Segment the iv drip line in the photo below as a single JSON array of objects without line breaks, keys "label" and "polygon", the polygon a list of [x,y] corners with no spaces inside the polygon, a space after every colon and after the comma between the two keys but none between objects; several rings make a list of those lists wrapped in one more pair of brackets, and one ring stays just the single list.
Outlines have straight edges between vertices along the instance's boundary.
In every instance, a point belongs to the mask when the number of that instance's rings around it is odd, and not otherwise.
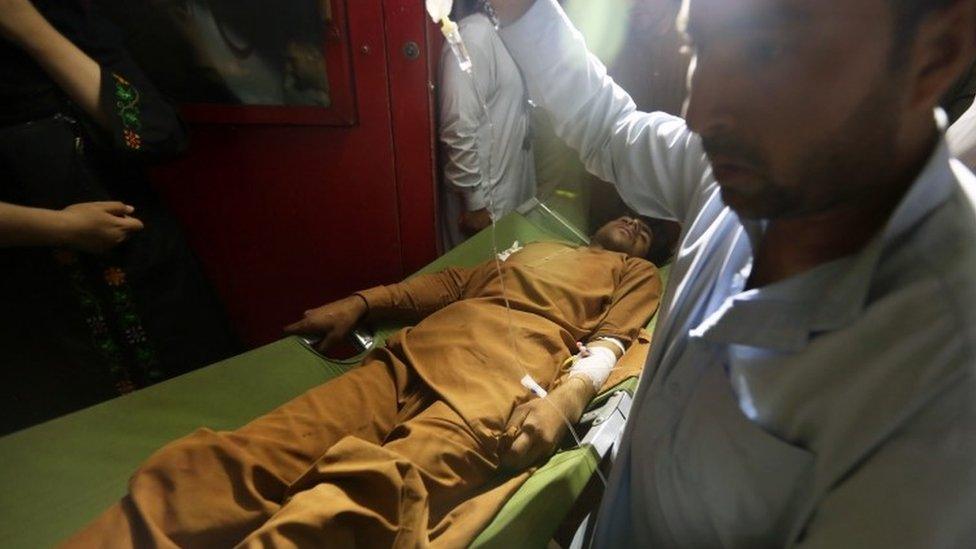
[{"label": "iv drip line", "polygon": [[[517,363],[523,374],[523,383],[531,381],[526,387],[553,408],[564,422],[575,443],[576,448],[582,447],[582,441],[573,424],[559,408],[549,400],[548,395],[531,377],[522,361],[511,313],[511,307],[500,258],[497,239],[496,220],[493,214],[495,185],[491,183],[492,149],[495,138],[495,131],[487,102],[477,85],[474,75],[473,66],[457,26],[449,17],[453,2],[449,0],[427,0],[428,13],[436,23],[440,23],[443,32],[462,70],[470,80],[488,128],[489,139],[485,159],[486,168],[482,178],[482,184],[486,185],[489,215],[491,222],[491,232],[492,254],[501,285],[503,299],[506,311],[507,328],[511,347]],[[594,470],[605,487],[609,484],[598,465]],[[531,384],[542,392],[529,388]],[[479,157],[482,150],[479,146]]]},{"label": "iv drip line", "polygon": [[[491,182],[492,146],[494,142],[494,128],[487,102],[480,92],[474,79],[473,69],[466,72],[471,80],[474,89],[489,131],[489,144],[486,153],[486,173],[482,178],[487,190],[491,227],[492,255],[499,278],[506,311],[507,328],[511,346],[518,365],[525,377],[531,379],[531,377],[522,361],[517,339],[514,332],[514,325],[511,314],[511,307],[508,297],[504,271],[501,265],[499,254],[495,216],[493,216],[495,187]],[[555,410],[567,427],[575,443],[576,448],[582,447],[582,441],[570,419],[554,404],[549,400],[547,392],[537,395]],[[594,470],[605,487],[609,484],[598,465]],[[538,383],[532,380],[533,384],[538,387]]]}]

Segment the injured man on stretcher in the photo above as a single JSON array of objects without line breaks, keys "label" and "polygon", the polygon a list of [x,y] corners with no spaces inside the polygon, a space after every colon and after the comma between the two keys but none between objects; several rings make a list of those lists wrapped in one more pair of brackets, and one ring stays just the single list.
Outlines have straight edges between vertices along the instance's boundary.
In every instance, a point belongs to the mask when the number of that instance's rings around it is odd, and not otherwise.
[{"label": "injured man on stretcher", "polygon": [[[386,346],[369,352],[360,366],[230,433],[202,429],[155,452],[131,478],[128,495],[67,542],[67,546],[244,547],[375,547],[464,546],[472,541],[517,485],[519,474],[549,455],[580,416],[616,362],[656,310],[662,287],[656,268],[645,259],[654,237],[645,222],[624,216],[601,227],[587,247],[553,242],[531,243],[501,260],[414,277],[398,284],[373,288],[305,313],[305,318],[285,329],[292,333],[321,335],[323,349],[342,338],[362,319],[417,322],[390,337]],[[544,400],[526,389],[522,381],[526,374],[549,391]]]}]

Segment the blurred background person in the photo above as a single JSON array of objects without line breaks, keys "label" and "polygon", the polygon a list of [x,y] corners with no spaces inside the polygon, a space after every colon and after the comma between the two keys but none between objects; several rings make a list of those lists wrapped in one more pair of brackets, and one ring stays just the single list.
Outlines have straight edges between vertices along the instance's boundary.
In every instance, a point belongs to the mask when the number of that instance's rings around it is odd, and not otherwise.
[{"label": "blurred background person", "polygon": [[439,66],[439,138],[442,148],[443,177],[440,195],[440,229],[443,251],[451,249],[473,234],[483,229],[535,195],[536,185],[530,125],[530,103],[521,74],[495,30],[494,16],[483,0],[464,0],[455,4],[452,20],[459,21],[460,31],[472,61],[472,75],[463,72],[448,45],[444,45]]}]

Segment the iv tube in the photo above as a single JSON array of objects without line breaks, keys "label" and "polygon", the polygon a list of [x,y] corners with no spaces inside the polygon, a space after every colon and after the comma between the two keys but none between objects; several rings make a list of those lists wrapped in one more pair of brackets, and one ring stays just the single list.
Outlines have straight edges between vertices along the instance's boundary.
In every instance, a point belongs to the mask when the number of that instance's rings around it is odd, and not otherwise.
[{"label": "iv tube", "polygon": [[472,63],[469,55],[461,36],[456,23],[446,18],[441,21],[441,29],[454,54],[458,61],[461,69],[466,73],[471,74],[472,70]]},{"label": "iv tube", "polygon": [[[492,251],[496,268],[500,279],[506,311],[509,337],[513,352],[520,367],[525,375],[522,382],[534,392],[558,413],[567,427],[578,448],[583,443],[571,421],[547,397],[547,392],[533,380],[522,362],[517,339],[514,332],[504,274],[499,257],[496,230],[496,220],[492,214],[491,223]],[[426,0],[426,9],[435,23],[439,23],[442,31],[463,72],[470,78],[474,78],[472,63],[456,23],[450,20],[449,16],[453,6],[453,0]],[[494,187],[491,183],[491,145],[494,141],[494,127],[488,106],[477,85],[473,85],[474,89],[489,131],[489,143],[486,155],[486,175],[483,177],[487,192],[489,213],[494,211]],[[598,467],[595,471],[605,487],[608,481]]]},{"label": "iv tube", "polygon": [[[501,285],[503,299],[506,311],[507,329],[511,347],[518,365],[524,375],[521,381],[522,385],[535,394],[544,402],[550,405],[563,421],[575,443],[575,447],[581,447],[583,443],[571,420],[554,404],[549,400],[547,391],[538,384],[530,375],[522,362],[517,338],[515,334],[506,284],[506,278],[502,266],[498,246],[495,215],[491,214],[491,231],[492,255]],[[472,85],[489,131],[489,143],[486,154],[486,173],[483,177],[483,184],[486,186],[489,212],[495,212],[494,202],[495,188],[491,181],[492,156],[491,147],[495,140],[495,131],[487,101],[482,95],[478,86]],[[608,487],[608,480],[598,466],[594,471],[601,481],[604,487]],[[464,70],[463,64],[462,69],[473,81],[474,75],[472,69]]]}]

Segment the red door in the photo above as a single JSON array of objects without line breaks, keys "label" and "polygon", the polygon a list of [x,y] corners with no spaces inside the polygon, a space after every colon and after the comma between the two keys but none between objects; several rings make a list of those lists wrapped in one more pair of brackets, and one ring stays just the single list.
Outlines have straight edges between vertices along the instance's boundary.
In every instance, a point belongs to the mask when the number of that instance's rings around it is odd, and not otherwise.
[{"label": "red door", "polygon": [[329,107],[184,105],[191,128],[191,148],[183,158],[156,171],[157,187],[183,223],[191,243],[222,298],[232,322],[248,344],[258,345],[280,337],[282,325],[298,319],[304,310],[365,287],[398,280],[435,257],[433,132],[430,57],[428,50],[428,26],[420,0],[331,0],[325,50],[331,101]]}]

